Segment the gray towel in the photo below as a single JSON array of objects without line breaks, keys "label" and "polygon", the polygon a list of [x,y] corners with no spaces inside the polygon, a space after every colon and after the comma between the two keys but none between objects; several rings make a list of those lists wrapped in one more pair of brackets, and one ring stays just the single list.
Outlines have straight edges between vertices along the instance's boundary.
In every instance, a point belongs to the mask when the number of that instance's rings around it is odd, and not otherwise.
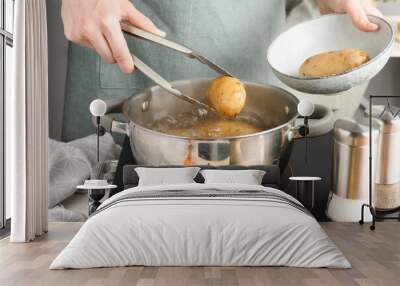
[{"label": "gray towel", "polygon": [[[85,179],[93,177],[97,170],[97,142],[96,135],[93,135],[66,143],[50,140],[49,145],[49,207],[53,207],[73,194],[76,190],[76,186],[83,183]],[[113,160],[118,159],[120,151],[120,147],[115,143],[111,135],[108,133],[100,138],[100,160]]]}]

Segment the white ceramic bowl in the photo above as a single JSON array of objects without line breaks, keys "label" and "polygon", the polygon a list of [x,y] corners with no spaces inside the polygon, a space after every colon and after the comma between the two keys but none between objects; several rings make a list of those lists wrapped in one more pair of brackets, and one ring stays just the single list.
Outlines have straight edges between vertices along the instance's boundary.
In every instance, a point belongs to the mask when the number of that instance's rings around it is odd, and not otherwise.
[{"label": "white ceramic bowl", "polygon": [[[299,24],[289,29],[278,36],[269,47],[267,57],[269,64],[276,75],[282,82],[296,90],[314,94],[334,94],[351,88],[371,79],[382,69],[389,59],[394,42],[394,32],[390,24],[383,19],[375,16],[369,16],[370,20],[380,26],[379,30],[375,32],[362,32],[353,25],[349,16],[344,14],[331,14]],[[345,49],[346,48],[357,48],[365,50],[369,53],[371,60],[367,63],[351,70],[337,75],[324,77],[301,77],[298,72],[300,66],[307,58],[316,54],[329,51]]]}]

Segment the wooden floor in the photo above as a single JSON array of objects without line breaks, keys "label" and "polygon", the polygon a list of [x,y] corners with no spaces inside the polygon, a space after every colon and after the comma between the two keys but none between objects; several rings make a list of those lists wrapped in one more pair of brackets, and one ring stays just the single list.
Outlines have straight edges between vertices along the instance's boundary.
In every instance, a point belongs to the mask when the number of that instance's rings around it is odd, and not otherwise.
[{"label": "wooden floor", "polygon": [[377,229],[374,233],[368,229],[368,225],[361,226],[357,224],[323,223],[323,227],[350,261],[354,268],[348,270],[328,269],[307,269],[276,267],[180,267],[173,268],[159,267],[128,267],[124,268],[51,271],[47,267],[82,225],[78,223],[51,223],[49,234],[35,242],[28,244],[10,244],[7,238],[0,241],[0,285],[5,286],[30,285],[66,285],[70,286],[81,285],[165,285],[169,286],[188,285],[253,285],[257,286],[266,285],[366,285],[380,285],[385,286],[400,285],[400,223],[392,222],[386,222],[377,224]]}]

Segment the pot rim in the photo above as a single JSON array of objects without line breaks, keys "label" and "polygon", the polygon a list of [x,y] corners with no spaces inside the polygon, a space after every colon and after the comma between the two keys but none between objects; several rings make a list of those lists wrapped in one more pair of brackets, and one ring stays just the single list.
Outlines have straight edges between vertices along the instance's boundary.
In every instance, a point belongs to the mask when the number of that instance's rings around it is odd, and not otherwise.
[{"label": "pot rim", "polygon": [[[137,95],[133,95],[125,100],[123,107],[123,116],[129,120],[129,124],[133,124],[134,128],[139,128],[148,132],[167,137],[183,140],[202,141],[208,142],[213,141],[230,140],[247,138],[259,136],[274,132],[281,129],[286,126],[295,121],[299,116],[298,112],[296,111],[293,117],[289,119],[284,123],[272,128],[255,133],[243,135],[224,137],[194,137],[180,136],[164,133],[163,132],[148,128],[137,123],[130,119],[127,115],[126,109],[131,99]],[[250,85],[257,87],[264,88],[268,87],[274,89],[283,93],[293,99],[295,103],[299,104],[299,99],[292,94],[288,91],[280,87],[273,85],[263,84],[246,81],[244,81],[245,86]],[[197,79],[181,80],[171,82],[172,85],[178,85],[189,82],[195,82],[208,81],[215,78],[195,78]],[[162,89],[158,86],[155,86],[148,88],[139,93],[148,93],[146,92]]]}]

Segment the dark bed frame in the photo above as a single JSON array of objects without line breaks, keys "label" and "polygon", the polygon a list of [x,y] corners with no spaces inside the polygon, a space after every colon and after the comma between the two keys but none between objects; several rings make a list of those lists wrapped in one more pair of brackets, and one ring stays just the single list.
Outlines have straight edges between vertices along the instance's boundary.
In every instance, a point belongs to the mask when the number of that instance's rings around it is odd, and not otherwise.
[{"label": "dark bed frame", "polygon": [[[266,173],[263,178],[262,183],[263,186],[276,188],[280,189],[281,185],[280,178],[280,168],[274,165],[270,166],[261,165],[249,166],[218,166],[220,167],[206,165],[208,166],[195,166],[203,169],[235,170],[248,170],[253,169],[260,170],[264,170]],[[138,185],[139,179],[138,175],[135,170],[136,167],[161,168],[182,168],[186,166],[163,166],[125,165],[123,169],[123,181],[124,189],[135,187]],[[204,179],[200,173],[194,178],[197,183],[204,183]]]}]

